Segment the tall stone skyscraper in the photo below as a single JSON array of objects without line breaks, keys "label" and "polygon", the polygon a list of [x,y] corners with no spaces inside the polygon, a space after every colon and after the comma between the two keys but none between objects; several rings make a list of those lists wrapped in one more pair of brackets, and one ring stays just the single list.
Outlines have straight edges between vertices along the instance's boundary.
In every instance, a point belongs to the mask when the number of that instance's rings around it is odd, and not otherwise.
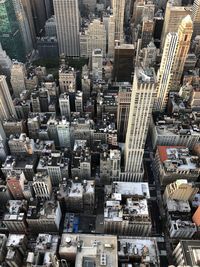
[{"label": "tall stone skyscraper", "polygon": [[123,31],[124,23],[124,18],[125,4],[125,0],[112,0],[113,16],[114,16],[115,24],[115,40],[119,40],[122,44],[124,40],[124,29]]},{"label": "tall stone skyscraper", "polygon": [[161,111],[165,110],[168,99],[170,89],[175,89],[179,86],[185,63],[190,45],[193,29],[193,24],[190,16],[188,14],[182,21],[178,29],[178,33],[169,33],[166,39],[162,57],[160,68],[157,75],[158,84],[157,89],[157,98],[155,104],[155,110]]},{"label": "tall stone skyscraper", "polygon": [[193,34],[194,38],[196,35],[200,35],[200,0],[195,0],[193,5],[192,12],[192,18],[194,27]]},{"label": "tall stone skyscraper", "polygon": [[180,1],[171,0],[167,2],[165,13],[164,22],[162,31],[161,42],[161,47],[163,50],[164,46],[166,37],[169,32],[177,32],[180,24],[183,18],[187,16],[187,15],[191,15],[192,11],[191,7],[183,6],[181,6]]},{"label": "tall stone skyscraper", "polygon": [[182,75],[183,73],[185,62],[187,57],[191,42],[191,40],[193,32],[193,23],[190,15],[187,15],[182,21],[179,27],[178,32],[178,41],[176,57],[174,62],[173,69],[172,81],[171,85],[173,89],[174,88],[177,89],[180,84]]},{"label": "tall stone skyscraper", "polygon": [[79,30],[79,17],[78,0],[55,0],[53,1],[54,7],[54,11],[56,19],[57,29],[57,36],[59,48],[59,52],[61,55],[63,52],[66,56],[73,57],[78,57],[80,54]]},{"label": "tall stone skyscraper", "polygon": [[141,181],[143,177],[143,168],[142,164],[145,144],[148,130],[150,122],[154,100],[156,87],[156,77],[155,72],[153,68],[148,68],[144,69],[140,67],[136,67],[134,77],[133,85],[132,89],[130,110],[125,145],[125,171],[122,175],[122,180],[131,181]]},{"label": "tall stone skyscraper", "polygon": [[2,121],[6,119],[8,119],[12,117],[17,117],[16,111],[12,100],[8,86],[6,81],[6,77],[2,75],[0,75],[0,120]]}]

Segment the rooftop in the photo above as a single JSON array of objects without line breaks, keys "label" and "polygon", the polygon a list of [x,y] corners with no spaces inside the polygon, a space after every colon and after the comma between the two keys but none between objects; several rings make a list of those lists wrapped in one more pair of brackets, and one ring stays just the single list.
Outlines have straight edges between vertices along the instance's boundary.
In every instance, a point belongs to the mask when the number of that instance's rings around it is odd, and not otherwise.
[{"label": "rooftop", "polygon": [[38,169],[42,168],[51,167],[58,167],[63,168],[69,164],[69,159],[64,157],[64,155],[62,153],[58,152],[51,152],[51,154],[47,155],[45,155],[41,156],[38,165]]},{"label": "rooftop", "polygon": [[167,199],[166,203],[167,207],[167,210],[170,212],[185,212],[190,213],[191,211],[190,205],[188,201],[176,200],[171,199]]},{"label": "rooftop", "polygon": [[106,206],[104,209],[104,220],[107,221],[133,221],[134,223],[141,222],[141,218],[142,219],[146,221],[150,221],[150,219],[148,209],[147,200],[145,199],[138,199],[138,200],[131,198],[127,198],[126,200],[126,204],[122,204],[120,200],[111,199],[106,201]]},{"label": "rooftop", "polygon": [[189,150],[187,147],[181,146],[158,146],[157,148],[160,159],[164,166],[167,170],[181,171],[194,170],[198,168],[199,168],[198,159],[198,157],[190,154]]},{"label": "rooftop", "polygon": [[101,235],[88,235],[80,234],[82,235],[68,234],[62,234],[61,244],[59,250],[59,255],[65,255],[66,258],[75,257],[75,267],[83,266],[84,267],[89,266],[93,267],[94,266],[98,267],[103,266],[111,267],[115,266],[116,267],[118,266],[117,247],[117,236]]},{"label": "rooftop", "polygon": [[9,234],[7,241],[7,242],[6,246],[9,247],[19,247],[21,246],[23,241],[26,237],[24,234]]},{"label": "rooftop", "polygon": [[169,117],[165,115],[165,116],[159,118],[155,123],[156,130],[158,135],[169,135],[167,136],[174,135],[182,135],[180,136],[187,135],[200,135],[200,130],[199,123],[196,119],[195,113],[194,112],[192,113],[180,114],[177,116],[173,116]]},{"label": "rooftop", "polygon": [[118,242],[119,247],[118,250],[118,256],[121,257],[131,257],[136,258],[138,263],[138,259],[140,259],[141,263],[148,263],[155,267],[159,267],[160,265],[159,257],[159,253],[157,245],[156,238],[151,238],[131,237],[119,237]]},{"label": "rooftop", "polygon": [[46,234],[39,234],[36,241],[35,251],[45,251],[47,250],[56,251],[59,239],[59,236],[55,235],[48,234],[44,233]]},{"label": "rooftop", "polygon": [[140,68],[136,68],[135,73],[136,76],[137,74],[138,82],[143,83],[154,83],[156,82],[156,78],[155,71],[153,68],[146,68],[138,67]]},{"label": "rooftop", "polygon": [[110,186],[105,186],[105,190],[106,194],[112,194],[112,198],[118,200],[119,197],[121,199],[120,195],[133,196],[139,197],[137,196],[139,196],[143,198],[150,198],[149,188],[148,183],[132,182],[112,182],[114,183]]}]

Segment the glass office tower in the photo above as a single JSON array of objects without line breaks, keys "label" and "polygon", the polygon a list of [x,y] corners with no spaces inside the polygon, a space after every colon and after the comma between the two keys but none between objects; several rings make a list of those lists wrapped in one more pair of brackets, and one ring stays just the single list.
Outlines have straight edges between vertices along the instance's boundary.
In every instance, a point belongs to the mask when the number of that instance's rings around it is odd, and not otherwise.
[{"label": "glass office tower", "polygon": [[24,61],[25,59],[25,49],[19,27],[14,8],[12,0],[0,0],[0,41],[4,50],[5,50],[10,57],[12,59],[16,59],[20,61]]}]

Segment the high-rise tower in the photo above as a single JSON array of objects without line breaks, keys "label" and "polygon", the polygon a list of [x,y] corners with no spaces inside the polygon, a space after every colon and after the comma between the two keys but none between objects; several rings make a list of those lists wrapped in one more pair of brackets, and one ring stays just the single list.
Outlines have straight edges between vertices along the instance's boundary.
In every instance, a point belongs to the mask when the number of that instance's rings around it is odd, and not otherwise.
[{"label": "high-rise tower", "polygon": [[33,48],[32,37],[30,28],[28,20],[21,0],[13,0],[13,4],[14,6],[15,12],[19,26],[22,38],[23,38],[23,40],[26,51],[27,54],[31,52]]},{"label": "high-rise tower", "polygon": [[169,1],[168,1],[166,6],[165,15],[162,33],[161,40],[161,47],[163,50],[164,46],[166,37],[169,32],[177,32],[180,24],[183,18],[188,15],[191,15],[192,11],[191,7],[183,6],[180,5],[179,1],[171,0]]},{"label": "high-rise tower", "polygon": [[172,81],[171,86],[176,89],[179,85],[181,81],[181,78],[182,76],[185,63],[187,57],[191,42],[191,40],[193,32],[193,23],[190,15],[187,15],[182,21],[179,27],[178,32],[178,43],[176,57],[174,62],[173,69]]},{"label": "high-rise tower", "polygon": [[67,56],[74,57],[78,57],[80,53],[79,31],[79,17],[78,0],[54,0],[53,2],[54,6],[54,10],[56,19],[57,29],[57,35],[59,48],[59,52],[60,54],[64,53]]},{"label": "high-rise tower", "polygon": [[143,168],[142,164],[145,144],[151,116],[154,101],[156,86],[156,77],[155,72],[153,68],[149,68],[143,69],[140,67],[136,67],[135,72],[132,91],[131,99],[131,103],[128,123],[128,127],[126,136],[125,149],[125,172],[123,175],[122,179],[127,181],[131,180],[138,181],[142,179],[143,175]]},{"label": "high-rise tower", "polygon": [[25,59],[25,49],[19,26],[15,12],[12,0],[1,0],[0,3],[0,41],[4,50],[5,50],[11,59],[14,59],[12,58],[22,61],[26,60]]},{"label": "high-rise tower", "polygon": [[193,5],[192,12],[192,18],[194,27],[193,34],[194,38],[196,35],[200,35],[200,0],[195,0]]},{"label": "high-rise tower", "polygon": [[17,117],[17,115],[14,106],[9,90],[6,80],[6,77],[2,75],[0,75],[0,120],[3,121],[4,119],[8,119],[12,117]]},{"label": "high-rise tower", "polygon": [[125,4],[125,0],[112,0],[113,16],[114,16],[115,24],[115,40],[119,40],[122,44],[123,43],[124,37],[124,33],[123,29],[124,25],[124,16]]},{"label": "high-rise tower", "polygon": [[182,21],[180,25],[177,33],[169,33],[166,39],[162,57],[160,68],[157,75],[158,84],[157,89],[157,99],[155,105],[155,110],[162,111],[166,108],[166,105],[168,100],[168,96],[170,89],[176,89],[180,83],[185,63],[190,45],[193,29],[193,24],[190,16],[188,14]]}]

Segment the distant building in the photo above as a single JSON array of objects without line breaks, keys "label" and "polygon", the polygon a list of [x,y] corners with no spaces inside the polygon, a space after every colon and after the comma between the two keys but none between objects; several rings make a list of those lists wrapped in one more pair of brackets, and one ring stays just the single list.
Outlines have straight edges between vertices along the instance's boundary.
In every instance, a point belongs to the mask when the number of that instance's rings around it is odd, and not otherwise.
[{"label": "distant building", "polygon": [[129,114],[131,101],[131,84],[127,83],[129,84],[124,83],[119,85],[119,89],[117,101],[118,102],[117,109],[117,123],[118,139],[120,142],[124,142],[125,140],[127,130]]},{"label": "distant building", "polygon": [[193,4],[192,11],[192,19],[194,24],[194,28],[193,35],[195,37],[198,35],[200,35],[200,2],[199,0],[195,0]]},{"label": "distant building", "polygon": [[168,1],[167,5],[166,6],[164,21],[161,39],[161,45],[162,49],[163,49],[167,34],[170,32],[177,32],[179,26],[183,18],[187,16],[192,14],[192,8],[190,7],[181,6],[181,4],[179,5],[177,1]]},{"label": "distant building", "polygon": [[15,118],[17,117],[16,111],[13,103],[9,89],[6,81],[6,77],[2,75],[0,75],[0,120],[2,121],[6,119]]},{"label": "distant building", "polygon": [[115,23],[115,40],[117,40],[121,42],[122,44],[124,41],[124,18],[125,4],[125,0],[112,0],[112,6],[111,4],[113,11],[113,15]]},{"label": "distant building", "polygon": [[20,26],[15,12],[14,5],[15,1],[9,0],[2,0],[0,4],[1,11],[1,15],[0,36],[0,41],[4,50],[6,50],[6,51],[8,55],[11,59],[15,59],[23,61],[25,60],[25,48],[22,35],[21,36]]},{"label": "distant building", "polygon": [[42,38],[37,38],[37,50],[38,48],[40,58],[44,59],[53,58],[58,58],[59,56],[58,46],[58,42],[56,38],[57,37],[40,37]]},{"label": "distant building", "polygon": [[57,39],[58,37],[59,54],[63,53],[67,56],[72,57],[79,57],[80,53],[79,29],[79,15],[78,0],[74,0],[73,2],[69,0],[59,1],[61,0],[54,0],[53,2],[56,21]]},{"label": "distant building", "polygon": [[92,56],[92,75],[94,80],[102,80],[102,76],[103,60],[103,51],[100,49],[95,49],[94,51],[93,49]]},{"label": "distant building", "polygon": [[52,186],[58,186],[62,179],[63,177],[68,178],[69,176],[69,159],[64,157],[64,156],[61,152],[57,151],[59,152],[53,152],[49,155],[48,156],[44,155],[41,156],[37,167],[37,172],[47,172],[51,179]]},{"label": "distant building", "polygon": [[10,69],[11,71],[12,62],[10,58],[7,54],[5,50],[4,51],[0,42],[0,66],[2,74],[6,76],[10,77]]},{"label": "distant building", "polygon": [[52,188],[51,180],[49,176],[41,173],[37,173],[34,177],[33,179],[33,183],[32,184],[35,195],[39,200],[49,200],[51,198]]},{"label": "distant building", "polygon": [[56,21],[55,16],[53,16],[47,20],[45,24],[45,36],[48,37],[55,37],[57,36],[56,27]]},{"label": "distant building", "polygon": [[117,150],[111,150],[103,152],[100,157],[100,179],[105,183],[109,183],[114,180],[118,180],[120,176],[121,166],[121,155],[120,151],[116,149]]},{"label": "distant building", "polygon": [[22,91],[26,90],[25,79],[26,74],[26,70],[24,64],[16,61],[14,61],[12,65],[11,72],[11,83],[13,90],[13,92],[16,97],[20,97],[20,93],[22,93]]},{"label": "distant building", "polygon": [[60,148],[71,148],[71,139],[70,124],[66,119],[62,119],[61,122],[60,120],[57,126],[57,129],[58,137]]},{"label": "distant building", "polygon": [[141,48],[147,47],[148,44],[152,41],[154,29],[154,21],[152,20],[143,20],[142,29],[141,44]]},{"label": "distant building", "polygon": [[59,84],[61,93],[66,93],[64,92],[70,93],[68,92],[72,93],[76,92],[76,73],[74,69],[74,68],[62,66],[61,67],[59,71]]},{"label": "distant building", "polygon": [[134,64],[135,53],[135,49],[134,45],[128,44],[121,44],[123,45],[117,46],[115,47],[114,54],[114,61],[113,76],[113,80],[116,82],[132,82],[133,78]]},{"label": "distant building", "polygon": [[8,141],[8,145],[10,150],[10,153],[13,155],[32,155],[33,153],[34,140],[33,139],[29,139],[25,133],[21,133],[19,137],[12,135],[10,137]]},{"label": "distant building", "polygon": [[83,57],[89,57],[91,58],[93,50],[97,49],[101,49],[103,52],[103,56],[107,55],[106,54],[106,30],[104,24],[98,19],[94,19],[89,25],[87,29],[80,33],[80,56]]},{"label": "distant building", "polygon": [[82,179],[91,180],[91,155],[89,147],[87,147],[87,143],[86,140],[76,140],[74,146],[74,148],[72,154],[71,170],[71,174],[73,179],[77,177],[78,178],[82,180]]}]

